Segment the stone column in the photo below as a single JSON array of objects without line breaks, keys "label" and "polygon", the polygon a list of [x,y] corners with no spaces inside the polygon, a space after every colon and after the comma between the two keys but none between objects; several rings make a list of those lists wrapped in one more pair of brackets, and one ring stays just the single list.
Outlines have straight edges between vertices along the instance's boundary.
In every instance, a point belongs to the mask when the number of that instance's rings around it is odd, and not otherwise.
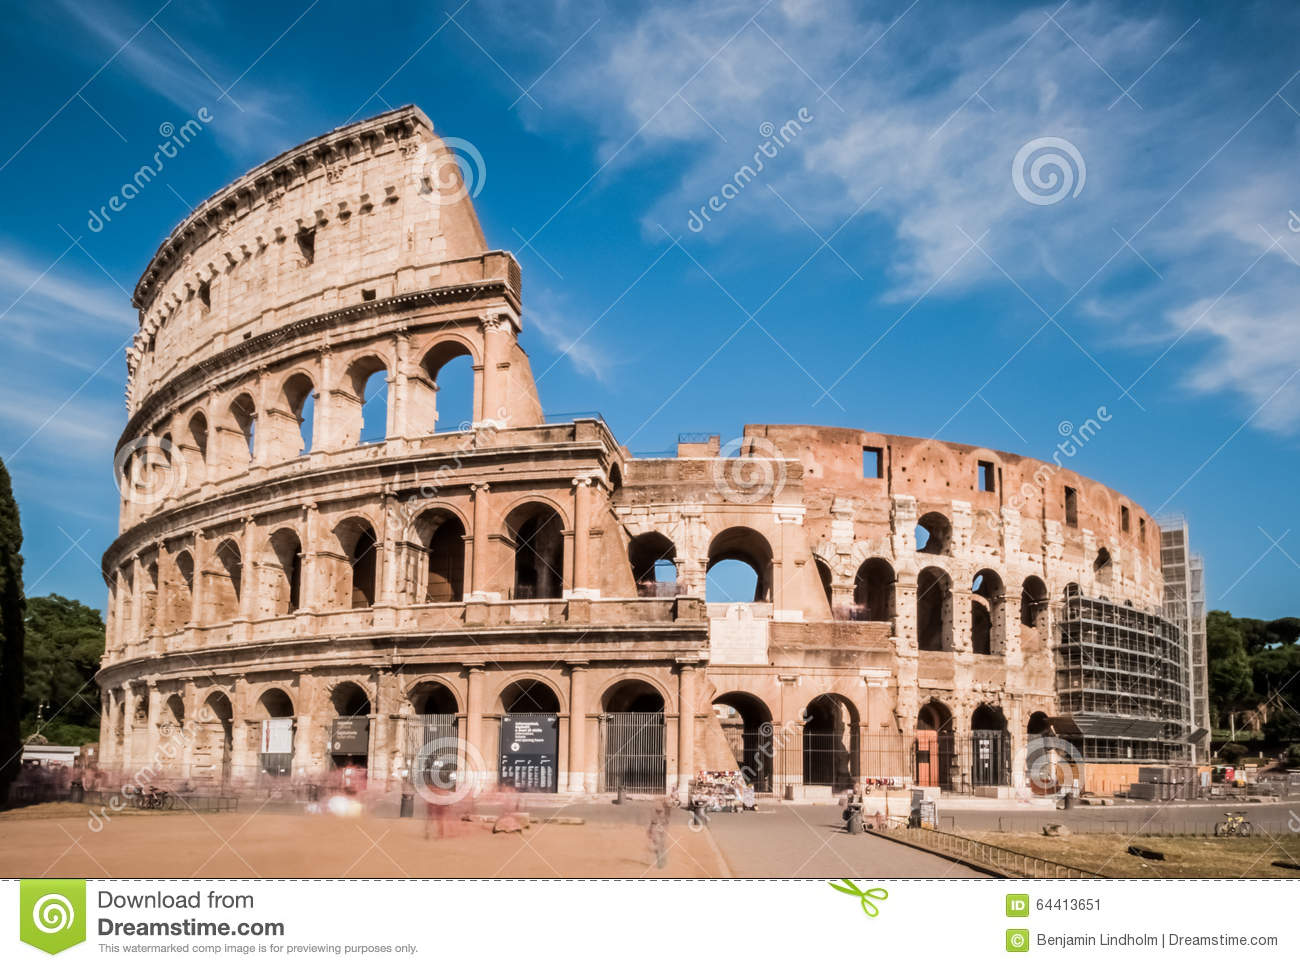
[{"label": "stone column", "polygon": [[202,624],[203,616],[205,583],[203,579],[207,551],[202,532],[196,529],[192,534],[191,554],[193,564],[192,577],[190,626],[198,626]]},{"label": "stone column", "polygon": [[407,437],[407,417],[408,409],[407,376],[409,337],[406,330],[397,332],[394,342],[394,368],[389,377],[389,400],[387,437]]},{"label": "stone column", "polygon": [[313,453],[317,451],[329,451],[334,449],[336,442],[333,437],[333,403],[332,399],[333,383],[331,354],[327,349],[319,353],[320,366],[319,373],[320,384],[316,389],[316,403],[313,414]]},{"label": "stone column", "polygon": [[127,638],[132,646],[138,645],[142,637],[144,586],[144,570],[141,558],[138,554],[131,559],[132,578],[131,582],[132,592],[130,622],[130,632]]},{"label": "stone column", "polygon": [[590,494],[592,482],[592,476],[583,476],[572,479],[574,490],[573,567],[571,597],[595,597],[589,585],[590,527]]},{"label": "stone column", "polygon": [[147,765],[153,763],[159,747],[159,727],[161,694],[155,681],[150,681],[146,683],[147,707],[145,752],[143,762]]},{"label": "stone column", "polygon": [[489,565],[489,497],[490,487],[487,483],[470,484],[473,495],[472,543],[473,547],[472,563],[471,590],[467,600],[484,600],[488,597]]},{"label": "stone column", "polygon": [[312,674],[303,672],[298,678],[297,702],[295,706],[296,721],[293,742],[292,771],[295,779],[315,773],[314,754],[314,738],[312,730],[314,721],[313,711],[315,700],[315,682]]},{"label": "stone column", "polygon": [[187,778],[191,775],[194,749],[199,738],[201,726],[200,715],[201,711],[197,704],[198,688],[192,679],[186,679],[182,686],[182,695],[184,719],[181,725],[182,730],[181,751],[179,764],[182,778]]},{"label": "stone column", "polygon": [[476,426],[504,427],[509,423],[506,411],[508,371],[508,354],[513,325],[509,318],[500,313],[489,313],[484,316],[482,324],[483,340],[483,401],[482,412],[475,422]]},{"label": "stone column", "polygon": [[301,539],[301,579],[299,613],[314,611],[316,606],[318,578],[316,571],[315,519],[316,515],[316,503],[310,502],[302,505],[303,525]]},{"label": "stone column", "polygon": [[[489,772],[483,750],[482,722],[483,716],[483,683],[484,671],[482,665],[473,665],[466,668],[467,679],[466,732],[465,740],[469,748],[468,756],[477,758],[485,772]],[[461,783],[473,787],[484,778],[472,775],[473,767],[472,762],[461,763]]]},{"label": "stone column", "polygon": [[586,727],[586,683],[587,667],[585,662],[575,662],[570,664],[569,733],[568,775],[566,779],[566,790],[571,793],[587,793]]},{"label": "stone column", "polygon": [[249,723],[246,717],[245,708],[248,701],[248,683],[242,676],[235,679],[230,696],[232,709],[231,730],[232,741],[231,762],[232,779],[238,781],[252,779],[252,765],[249,761],[250,756],[249,743]]},{"label": "stone column", "polygon": [[695,737],[695,665],[691,663],[682,663],[679,668],[678,767],[676,784],[679,789],[679,795],[684,797],[695,772],[694,761]]}]

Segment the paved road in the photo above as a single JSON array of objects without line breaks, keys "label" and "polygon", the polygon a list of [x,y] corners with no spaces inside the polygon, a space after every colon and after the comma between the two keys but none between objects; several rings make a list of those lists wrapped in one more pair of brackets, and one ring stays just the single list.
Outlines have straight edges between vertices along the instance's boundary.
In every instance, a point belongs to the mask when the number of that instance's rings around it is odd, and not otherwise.
[{"label": "paved road", "polygon": [[816,878],[858,877],[925,877],[952,878],[984,877],[978,872],[928,853],[869,834],[851,835],[845,832],[838,807],[763,804],[759,812],[710,815],[710,830],[734,875],[742,877],[793,877]]}]

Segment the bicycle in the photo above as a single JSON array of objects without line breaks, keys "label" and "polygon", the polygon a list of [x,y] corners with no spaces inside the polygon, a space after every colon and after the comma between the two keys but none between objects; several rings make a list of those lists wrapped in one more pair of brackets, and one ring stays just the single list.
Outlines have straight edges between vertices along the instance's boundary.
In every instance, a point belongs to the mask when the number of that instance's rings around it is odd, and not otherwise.
[{"label": "bicycle", "polygon": [[1216,823],[1214,833],[1216,837],[1226,837],[1233,836],[1250,837],[1253,832],[1253,826],[1245,817],[1244,813],[1232,812],[1225,813],[1226,820]]}]

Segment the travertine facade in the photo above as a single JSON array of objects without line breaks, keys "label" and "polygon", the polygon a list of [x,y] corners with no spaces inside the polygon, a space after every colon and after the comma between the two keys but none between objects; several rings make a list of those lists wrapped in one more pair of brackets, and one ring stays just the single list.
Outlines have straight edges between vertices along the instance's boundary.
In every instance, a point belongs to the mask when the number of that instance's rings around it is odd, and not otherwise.
[{"label": "travertine facade", "polygon": [[[1131,500],[1058,465],[974,447],[826,427],[748,426],[738,453],[723,457],[716,440],[680,443],[677,458],[634,459],[599,418],[549,422],[543,415],[522,346],[520,269],[509,253],[489,250],[454,164],[423,113],[408,107],[330,133],[260,166],[200,206],[161,246],[134,292],[142,327],[129,356],[128,419],[118,458],[123,494],[121,534],[103,558],[110,585],[109,645],[100,678],[103,699],[102,764],[131,771],[162,756],[162,769],[204,782],[250,782],[267,769],[314,777],[337,765],[367,766],[372,783],[396,784],[414,751],[412,724],[448,724],[469,750],[463,769],[494,774],[504,715],[554,713],[557,764],[538,784],[564,790],[671,787],[700,767],[749,767],[761,789],[840,786],[856,777],[905,776],[927,785],[1004,786],[1016,783],[1025,735],[1055,711],[1049,604],[1068,586],[1153,608],[1160,602],[1159,532]],[[473,425],[445,427],[439,419],[439,372],[462,356],[473,366]],[[752,604],[705,603],[706,571],[726,558],[752,565],[758,584]],[[362,722],[362,749],[340,754],[335,719]],[[288,723],[291,753],[262,746],[266,720]],[[362,439],[376,412],[384,412],[381,440]]]}]

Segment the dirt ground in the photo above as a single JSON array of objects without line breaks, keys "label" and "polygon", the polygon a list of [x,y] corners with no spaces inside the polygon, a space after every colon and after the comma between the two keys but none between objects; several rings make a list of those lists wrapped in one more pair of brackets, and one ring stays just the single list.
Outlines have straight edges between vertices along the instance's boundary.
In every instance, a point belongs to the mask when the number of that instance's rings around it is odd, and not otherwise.
[{"label": "dirt ground", "polygon": [[660,870],[651,861],[647,841],[648,809],[619,823],[587,822],[581,825],[536,824],[522,833],[494,833],[484,824],[452,819],[443,838],[433,829],[427,839],[424,820],[275,813],[198,814],[187,812],[116,813],[97,831],[90,829],[88,807],[69,804],[47,804],[0,813],[0,876],[7,877],[570,877],[715,877],[727,874],[709,835],[690,833],[685,822],[671,824],[668,866]]},{"label": "dirt ground", "polygon": [[[1169,878],[1236,877],[1265,878],[1300,878],[1300,871],[1272,866],[1274,860],[1300,864],[1300,836],[1229,838],[1169,836],[1130,836],[1122,834],[1075,834],[1064,837],[1046,837],[1040,834],[1005,834],[982,832],[973,835],[982,841],[1096,872],[1108,877]],[[1129,854],[1126,849],[1131,845],[1163,853],[1165,861],[1146,860]]]}]

